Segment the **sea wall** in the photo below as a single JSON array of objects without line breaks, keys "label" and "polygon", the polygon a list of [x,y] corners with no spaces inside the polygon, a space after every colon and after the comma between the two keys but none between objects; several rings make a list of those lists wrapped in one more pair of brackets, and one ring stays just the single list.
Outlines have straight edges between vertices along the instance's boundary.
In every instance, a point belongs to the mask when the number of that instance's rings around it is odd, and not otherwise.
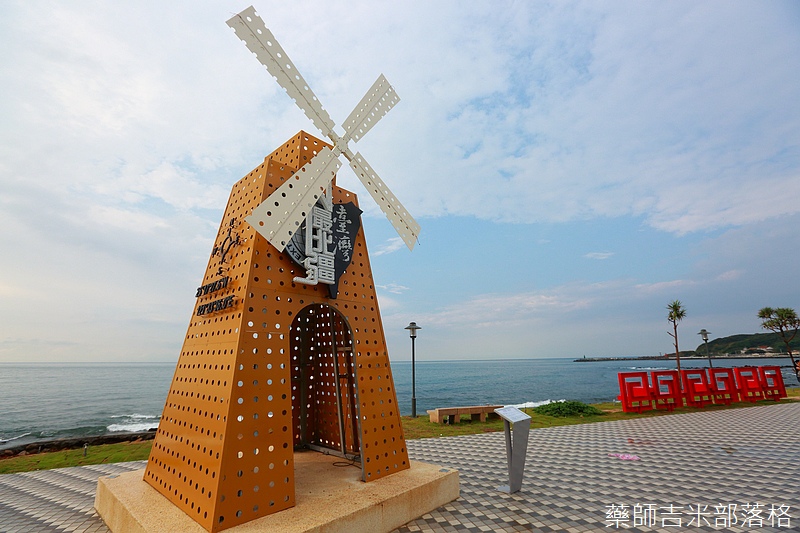
[{"label": "sea wall", "polygon": [[19,456],[41,453],[53,452],[84,447],[85,444],[90,446],[149,440],[153,439],[155,435],[155,430],[151,431],[127,433],[119,433],[85,437],[56,439],[44,441],[39,441],[5,449],[0,451],[0,459],[4,459]]}]

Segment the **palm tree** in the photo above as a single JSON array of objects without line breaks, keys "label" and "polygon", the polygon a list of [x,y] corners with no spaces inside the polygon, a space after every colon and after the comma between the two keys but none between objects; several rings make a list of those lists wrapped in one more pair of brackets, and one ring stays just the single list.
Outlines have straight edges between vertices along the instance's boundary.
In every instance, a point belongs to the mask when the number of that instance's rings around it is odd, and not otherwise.
[{"label": "palm tree", "polygon": [[800,319],[794,309],[790,308],[775,308],[765,307],[758,312],[758,316],[762,321],[761,328],[768,329],[779,334],[785,345],[792,364],[792,366],[799,383],[800,381],[800,368],[794,360],[790,343],[797,334],[800,329]]},{"label": "palm tree", "polygon": [[678,299],[667,305],[668,315],[668,320],[673,324],[673,333],[668,332],[669,335],[673,337],[674,341],[677,368],[680,382],[682,387],[682,381],[680,373],[680,358],[678,344],[678,335],[677,330],[678,324],[686,315],[686,310]]}]

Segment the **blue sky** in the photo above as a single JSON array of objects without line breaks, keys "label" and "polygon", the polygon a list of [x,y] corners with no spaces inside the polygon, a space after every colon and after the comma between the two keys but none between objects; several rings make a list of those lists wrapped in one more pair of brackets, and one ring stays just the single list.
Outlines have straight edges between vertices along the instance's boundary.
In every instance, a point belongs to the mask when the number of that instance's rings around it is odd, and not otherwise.
[{"label": "blue sky", "polygon": [[[758,308],[800,305],[796,272],[800,256],[800,6],[795,2],[345,2],[266,2],[254,5],[334,119],[341,123],[379,74],[386,74],[402,101],[356,146],[423,227],[419,246],[409,253],[347,167],[340,171],[338,183],[359,193],[390,353],[396,361],[411,357],[405,327],[412,319],[422,326],[417,343],[420,358],[439,359],[659,354],[671,350],[665,306],[679,298],[689,311],[679,330],[682,348],[696,348],[701,327],[718,336],[759,331]],[[0,361],[175,361],[231,185],[299,129],[317,132],[224,22],[247,5],[234,2],[9,2],[0,5],[0,85],[0,225]]]}]

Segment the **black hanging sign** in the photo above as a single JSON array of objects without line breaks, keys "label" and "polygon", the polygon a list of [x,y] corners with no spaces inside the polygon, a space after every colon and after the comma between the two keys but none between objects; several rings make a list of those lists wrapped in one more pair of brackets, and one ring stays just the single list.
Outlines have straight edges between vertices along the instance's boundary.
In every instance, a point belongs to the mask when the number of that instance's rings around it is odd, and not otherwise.
[{"label": "black hanging sign", "polygon": [[352,201],[345,204],[333,204],[333,223],[332,232],[335,249],[335,282],[329,288],[331,298],[336,298],[338,294],[338,283],[340,278],[352,261],[354,254],[356,236],[360,228],[360,216],[362,212]]},{"label": "black hanging sign", "polygon": [[[333,279],[319,275],[315,276],[313,284],[323,283],[328,285],[331,298],[336,298],[338,294],[338,281],[353,260],[356,236],[360,228],[360,216],[362,212],[352,201],[345,204],[332,204],[332,210],[328,211],[330,217],[328,222],[315,224],[315,228],[319,225],[315,239],[318,247],[324,242],[328,254],[333,254]],[[307,269],[320,267],[319,252],[310,265],[306,265],[309,256],[306,250],[306,226],[308,222],[308,217],[291,238],[284,251],[300,266]],[[318,202],[317,206],[323,209],[324,203]]]}]

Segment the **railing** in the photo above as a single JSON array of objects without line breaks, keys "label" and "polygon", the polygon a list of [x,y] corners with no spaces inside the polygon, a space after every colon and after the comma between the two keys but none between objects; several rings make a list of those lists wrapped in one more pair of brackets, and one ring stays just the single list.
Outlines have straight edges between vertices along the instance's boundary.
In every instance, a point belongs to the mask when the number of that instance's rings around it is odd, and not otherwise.
[{"label": "railing", "polygon": [[786,396],[786,390],[779,366],[695,369],[684,369],[680,371],[681,380],[677,370],[667,370],[627,372],[620,372],[618,376],[620,391],[618,398],[621,402],[624,412],[642,412],[647,410],[662,409],[672,410],[682,406],[703,407],[713,404],[724,405],[745,401],[754,402],[765,399],[777,401]]}]

